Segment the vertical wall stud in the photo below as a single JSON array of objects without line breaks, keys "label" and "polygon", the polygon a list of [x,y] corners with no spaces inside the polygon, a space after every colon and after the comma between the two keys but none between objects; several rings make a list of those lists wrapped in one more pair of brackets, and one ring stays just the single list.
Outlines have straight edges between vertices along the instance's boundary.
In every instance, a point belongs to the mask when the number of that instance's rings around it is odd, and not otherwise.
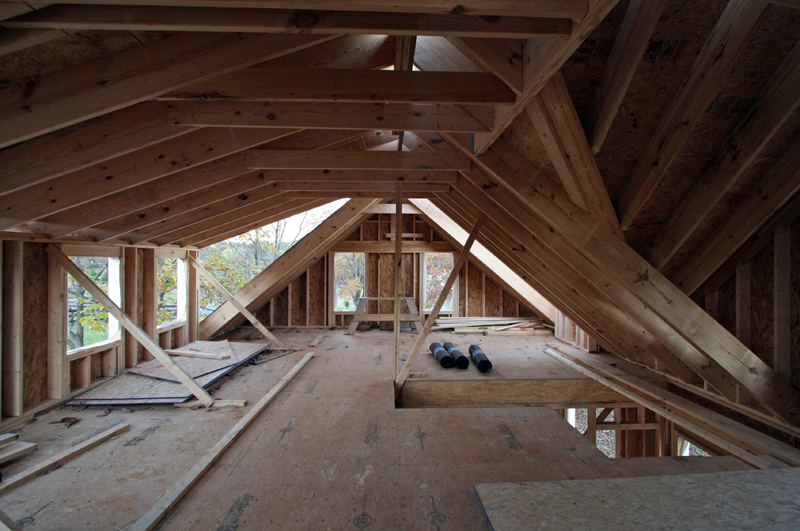
[{"label": "vertical wall stud", "polygon": [[[154,249],[144,249],[142,258],[143,260],[143,301],[141,302],[143,306],[143,319],[142,328],[151,338],[158,342],[157,323],[157,302],[156,277],[157,273],[156,268],[156,258]],[[153,355],[145,349],[144,359],[148,360],[155,359]]]},{"label": "vertical wall stud", "polygon": [[785,226],[777,229],[774,236],[774,343],[773,368],[786,382],[791,380],[791,294],[792,284],[791,265],[791,243],[792,233],[791,226]]},{"label": "vertical wall stud", "polygon": [[47,385],[47,395],[49,399],[61,399],[69,394],[69,384],[70,380],[69,365],[66,359],[67,341],[67,314],[68,310],[67,277],[65,270],[54,260],[48,257],[48,317],[47,330],[48,338]]},{"label": "vertical wall stud", "polygon": [[[187,308],[188,332],[188,342],[190,343],[198,340],[199,316],[199,306],[200,302],[199,293],[199,274],[196,269],[188,266],[188,260],[184,263],[187,268]],[[189,251],[189,256],[195,260],[199,260],[199,251]]]},{"label": "vertical wall stud", "polygon": [[23,241],[6,241],[3,245],[3,326],[2,391],[2,412],[4,416],[18,416],[22,414],[23,401],[22,396],[23,328]]},{"label": "vertical wall stud", "polygon": [[[132,247],[126,247],[124,250],[124,284],[123,307],[124,312],[129,315],[132,319],[136,319],[138,314],[138,289],[137,285],[138,271],[138,258],[137,249]],[[125,368],[132,368],[136,366],[138,359],[138,343],[133,335],[127,331],[123,331],[125,363]]]}]

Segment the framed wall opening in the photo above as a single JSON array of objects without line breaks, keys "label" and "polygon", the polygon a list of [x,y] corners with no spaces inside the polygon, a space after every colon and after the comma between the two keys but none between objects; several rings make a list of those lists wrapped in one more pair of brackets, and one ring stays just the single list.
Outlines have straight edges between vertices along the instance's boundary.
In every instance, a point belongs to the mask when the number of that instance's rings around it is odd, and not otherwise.
[{"label": "framed wall opening", "polygon": [[[423,311],[427,313],[431,311],[441,293],[449,275],[452,272],[455,260],[455,253],[422,253],[422,266],[423,274],[421,275],[423,300]],[[455,306],[457,303],[455,295],[458,283],[457,281],[453,287],[440,311],[443,314],[452,314]]]},{"label": "framed wall opening", "polygon": [[366,292],[366,254],[362,252],[335,252],[334,257],[334,297],[333,306],[335,312],[348,313],[354,313],[360,299]]}]

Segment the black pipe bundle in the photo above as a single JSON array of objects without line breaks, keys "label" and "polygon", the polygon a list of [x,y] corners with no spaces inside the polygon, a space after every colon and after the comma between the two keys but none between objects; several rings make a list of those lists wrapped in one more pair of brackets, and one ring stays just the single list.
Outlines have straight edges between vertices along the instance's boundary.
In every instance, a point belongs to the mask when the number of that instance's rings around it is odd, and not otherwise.
[{"label": "black pipe bundle", "polygon": [[469,359],[461,352],[457,349],[453,343],[449,342],[445,342],[443,346],[446,351],[453,357],[456,368],[463,370],[469,368]]},{"label": "black pipe bundle", "polygon": [[429,347],[432,354],[442,367],[446,369],[453,368],[455,365],[455,360],[440,343],[434,342]]},{"label": "black pipe bundle", "polygon": [[485,373],[492,370],[492,363],[490,362],[485,354],[478,345],[471,345],[469,348],[469,352],[472,358],[474,363],[477,365],[478,369],[481,373]]}]

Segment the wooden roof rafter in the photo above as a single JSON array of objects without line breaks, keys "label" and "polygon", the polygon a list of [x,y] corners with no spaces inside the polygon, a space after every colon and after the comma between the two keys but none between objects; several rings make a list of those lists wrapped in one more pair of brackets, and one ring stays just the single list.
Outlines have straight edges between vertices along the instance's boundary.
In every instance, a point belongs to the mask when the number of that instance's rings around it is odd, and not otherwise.
[{"label": "wooden roof rafter", "polygon": [[772,6],[763,0],[731,0],[728,4],[700,53],[679,93],[675,96],[622,190],[616,200],[616,208],[623,230],[629,229],[688,138],[693,127],[702,115],[737,62],[738,58]]}]

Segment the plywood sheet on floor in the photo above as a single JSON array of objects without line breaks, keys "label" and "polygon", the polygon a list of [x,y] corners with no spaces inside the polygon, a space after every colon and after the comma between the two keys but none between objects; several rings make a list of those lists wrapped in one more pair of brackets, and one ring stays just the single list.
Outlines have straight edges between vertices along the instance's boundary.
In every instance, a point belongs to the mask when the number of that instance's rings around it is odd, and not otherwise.
[{"label": "plywood sheet on floor", "polygon": [[543,530],[653,530],[660,529],[683,530],[795,530],[800,519],[797,486],[800,482],[800,469],[789,468],[648,477],[491,484],[478,484],[475,488],[494,531]]},{"label": "plywood sheet on floor", "polygon": [[[129,371],[75,398],[68,405],[98,405],[173,404],[185,401],[193,396],[184,385],[172,380],[173,376],[156,359],[140,364],[138,369],[148,376],[133,371]],[[264,343],[239,343],[231,342],[232,358],[224,360],[209,360],[175,356],[174,361],[186,371],[200,386],[207,388],[216,383],[238,367],[255,357],[268,346]]]}]

